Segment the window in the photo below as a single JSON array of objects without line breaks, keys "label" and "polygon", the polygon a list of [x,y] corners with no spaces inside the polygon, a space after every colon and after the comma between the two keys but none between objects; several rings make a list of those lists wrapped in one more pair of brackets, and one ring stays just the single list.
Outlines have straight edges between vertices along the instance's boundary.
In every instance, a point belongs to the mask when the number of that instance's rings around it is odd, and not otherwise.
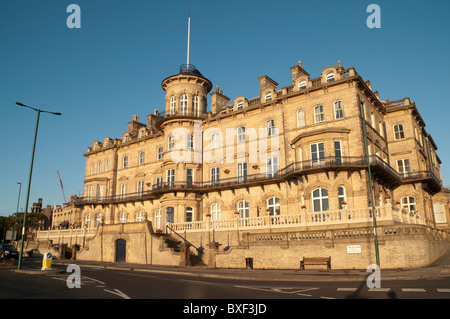
[{"label": "window", "polygon": [[334,141],[335,158],[335,162],[337,165],[341,165],[342,163],[342,156],[341,141]]},{"label": "window", "polygon": [[404,176],[409,176],[411,172],[410,168],[410,164],[409,159],[399,159],[401,160],[397,160],[397,162],[398,172]]},{"label": "window", "polygon": [[273,216],[276,215],[280,215],[280,199],[277,197],[272,197],[267,200],[267,207],[269,210],[269,215]]},{"label": "window", "polygon": [[402,124],[398,124],[394,125],[394,136],[395,140],[400,140],[405,138],[403,126]]},{"label": "window", "polygon": [[137,183],[137,191],[138,195],[142,195],[143,193],[144,186],[144,182],[143,180],[139,180]]},{"label": "window", "polygon": [[101,173],[101,161],[98,161],[97,166],[97,173]]},{"label": "window", "polygon": [[145,131],[143,128],[140,132],[140,133],[139,137],[142,138],[144,137]]},{"label": "window", "polygon": [[142,211],[138,211],[136,215],[136,222],[142,222],[144,219],[144,212]]},{"label": "window", "polygon": [[88,186],[88,198],[89,200],[92,199],[93,193],[93,186]]},{"label": "window", "polygon": [[168,138],[168,150],[172,150],[174,147],[175,139],[173,135],[170,135]]},{"label": "window", "polygon": [[301,90],[306,89],[306,81],[304,80],[300,81],[298,83],[298,89]]},{"label": "window", "polygon": [[277,156],[273,156],[266,159],[266,173],[267,177],[271,178],[275,177],[276,174],[278,170],[278,158]]},{"label": "window", "polygon": [[186,94],[182,94],[180,98],[180,114],[183,115],[187,115],[188,111],[188,98]]},{"label": "window", "polygon": [[211,168],[210,173],[211,184],[215,184],[219,182],[219,167],[213,167],[215,168]]},{"label": "window", "polygon": [[248,218],[249,216],[249,205],[247,201],[243,200],[243,201],[238,202],[237,209],[239,213],[239,217],[242,218]]},{"label": "window", "polygon": [[191,134],[187,134],[187,149],[193,149],[193,135]]},{"label": "window", "polygon": [[314,111],[315,121],[316,124],[319,123],[323,122],[325,120],[324,115],[324,110],[323,105],[318,105],[314,107]]},{"label": "window", "polygon": [[211,136],[211,150],[216,149],[218,149],[219,145],[219,134],[217,133],[213,133]]},{"label": "window", "polygon": [[305,118],[304,111],[305,110],[301,109],[297,111],[297,127],[301,127],[305,126]]},{"label": "window", "polygon": [[220,204],[216,203],[212,205],[210,209],[211,213],[211,220],[219,220],[221,217],[221,213]]},{"label": "window", "polygon": [[102,215],[100,214],[96,214],[95,219],[95,228],[97,228],[102,221]]},{"label": "window", "polygon": [[90,173],[91,175],[94,174],[95,168],[95,164],[93,163],[91,163],[90,168]]},{"label": "window", "polygon": [[97,185],[97,199],[100,200],[102,199],[103,191],[103,185]]},{"label": "window", "polygon": [[109,161],[107,158],[105,161],[105,169],[104,167],[106,173],[107,171],[108,173],[109,167]]},{"label": "window", "polygon": [[174,207],[167,207],[166,210],[166,223],[173,223],[174,221]]},{"label": "window", "polygon": [[160,230],[161,228],[161,210],[157,210],[156,212],[155,210],[155,226],[156,230]]},{"label": "window", "polygon": [[191,207],[186,207],[185,210],[185,222],[192,222],[193,220],[193,208]]},{"label": "window", "polygon": [[140,152],[139,155],[139,163],[140,165],[144,164],[145,154],[144,152]]},{"label": "window", "polygon": [[191,168],[187,168],[186,171],[186,186],[188,187],[192,186],[194,180],[193,175],[193,169]]},{"label": "window", "polygon": [[109,140],[105,140],[104,145],[105,149],[107,146],[108,148]]},{"label": "window", "polygon": [[317,212],[328,211],[329,207],[328,198],[328,193],[327,189],[323,188],[320,188],[313,190],[312,195],[313,208],[314,212]]},{"label": "window", "polygon": [[446,223],[446,218],[445,213],[444,204],[440,202],[437,202],[433,204],[433,210],[435,218],[435,222],[438,223]]},{"label": "window", "polygon": [[245,127],[242,126],[237,128],[237,142],[245,142]]},{"label": "window", "polygon": [[119,222],[122,223],[126,223],[127,221],[127,213],[121,213],[119,217]]},{"label": "window", "polygon": [[244,101],[243,100],[239,100],[238,102],[237,100],[236,109],[238,110],[243,109],[244,105]]},{"label": "window", "polygon": [[174,96],[172,96],[170,100],[170,115],[174,115],[176,112],[176,97]]},{"label": "window", "polygon": [[265,122],[266,133],[268,137],[270,136],[274,136],[275,134],[275,124],[274,119],[270,119]]},{"label": "window", "polygon": [[332,82],[336,79],[335,78],[334,72],[328,72],[326,75],[326,80],[327,84],[328,82]]},{"label": "window", "polygon": [[237,164],[237,175],[238,183],[246,182],[247,178],[247,164],[246,162],[242,162]]},{"label": "window", "polygon": [[157,160],[162,160],[163,158],[163,147],[159,147],[157,150]]},{"label": "window", "polygon": [[343,111],[342,104],[340,100],[334,102],[335,119],[339,119],[343,118]]},{"label": "window", "polygon": [[265,95],[265,102],[271,101],[272,99],[272,94],[271,92],[267,92]]},{"label": "window", "polygon": [[414,211],[416,211],[416,207],[415,198],[410,196],[405,196],[407,197],[403,197],[401,201],[402,203],[402,208],[404,208],[408,210],[409,212]]},{"label": "window", "polygon": [[122,164],[122,168],[127,168],[128,166],[128,156],[123,156]]},{"label": "window", "polygon": [[155,183],[157,187],[161,187],[163,183],[163,179],[162,177],[158,177],[155,179]]},{"label": "window", "polygon": [[343,209],[342,204],[343,201],[346,202],[346,197],[345,188],[343,186],[339,186],[338,189],[338,199],[339,209]]},{"label": "window", "polygon": [[310,145],[311,153],[311,157],[312,165],[315,166],[319,166],[324,164],[325,162],[324,149],[324,143],[322,142],[318,142],[320,143],[314,143]]},{"label": "window", "polygon": [[120,189],[120,197],[121,199],[125,199],[126,195],[126,191],[127,185],[125,184],[121,184]]},{"label": "window", "polygon": [[192,109],[195,116],[199,116],[200,112],[199,105],[199,98],[196,94],[194,97],[193,95],[192,104]]},{"label": "window", "polygon": [[174,173],[175,169],[168,169],[166,172],[166,182],[170,188],[171,186],[172,188],[174,181]]},{"label": "window", "polygon": [[127,143],[128,141],[128,135],[125,135],[123,139],[123,143]]},{"label": "window", "polygon": [[85,218],[85,227],[87,228],[91,228],[91,218],[90,214],[87,214]]}]

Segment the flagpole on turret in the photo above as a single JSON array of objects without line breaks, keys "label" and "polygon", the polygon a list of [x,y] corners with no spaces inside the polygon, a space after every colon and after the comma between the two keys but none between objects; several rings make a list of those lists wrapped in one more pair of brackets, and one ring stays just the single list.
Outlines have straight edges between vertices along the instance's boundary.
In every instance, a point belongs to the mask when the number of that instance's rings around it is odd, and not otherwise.
[{"label": "flagpole on turret", "polygon": [[190,11],[189,9],[188,25],[188,34],[187,51],[187,69],[189,69],[189,59],[190,43]]}]

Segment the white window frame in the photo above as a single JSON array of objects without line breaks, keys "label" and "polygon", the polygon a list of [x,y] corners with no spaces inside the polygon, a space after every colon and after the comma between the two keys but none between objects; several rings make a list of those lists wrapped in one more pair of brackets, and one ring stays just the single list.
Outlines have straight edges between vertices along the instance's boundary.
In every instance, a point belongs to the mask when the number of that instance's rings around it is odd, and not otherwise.
[{"label": "white window frame", "polygon": [[174,96],[172,96],[170,100],[170,115],[175,115],[176,111],[176,97]]},{"label": "white window frame", "polygon": [[267,137],[274,136],[275,134],[275,120],[273,119],[269,119],[265,121],[266,135]]},{"label": "white window frame", "polygon": [[216,166],[218,167],[212,167],[210,170],[210,176],[211,184],[214,184],[219,183],[220,179],[220,167]]},{"label": "white window frame", "polygon": [[238,100],[236,104],[236,110],[238,110],[243,109],[244,105],[244,101],[241,99],[242,100]]},{"label": "white window frame", "polygon": [[167,169],[166,172],[166,184],[169,186],[173,186],[173,184],[175,181],[175,169],[171,168],[173,169]]},{"label": "white window frame", "polygon": [[194,142],[193,135],[191,134],[187,134],[187,149],[193,149],[194,147]]},{"label": "white window frame", "polygon": [[242,163],[237,163],[237,182],[239,183],[246,182],[247,178],[248,166],[246,162],[240,162]]},{"label": "white window frame", "polygon": [[127,192],[127,184],[123,183],[120,186],[120,197],[121,199],[125,199]]},{"label": "white window frame", "polygon": [[89,214],[88,213],[85,217],[85,224],[86,228],[90,229],[91,227],[91,215]]},{"label": "white window frame", "polygon": [[173,149],[175,145],[175,139],[174,135],[170,135],[168,138],[168,149],[169,151],[173,150]]},{"label": "white window frame", "polygon": [[182,94],[180,97],[180,115],[188,115],[188,98],[187,94]]},{"label": "white window frame", "polygon": [[237,210],[239,213],[239,218],[249,218],[249,205],[248,201],[244,200],[242,200],[237,203]]},{"label": "white window frame", "polygon": [[401,140],[405,139],[404,127],[403,124],[399,123],[393,126],[394,134],[394,139],[397,140]]},{"label": "white window frame", "polygon": [[104,171],[107,172],[109,171],[109,159],[105,159],[105,162]]},{"label": "white window frame", "polygon": [[[416,206],[416,204],[415,197],[411,196],[406,196],[401,199],[402,210],[404,208],[406,208],[408,212],[411,212],[412,210],[417,211]],[[405,207],[406,206],[408,207]]]},{"label": "white window frame", "polygon": [[192,185],[194,182],[194,169],[192,168],[187,168],[186,171],[186,186],[192,186]]},{"label": "white window frame", "polygon": [[[316,167],[319,166],[323,165],[325,162],[325,157],[324,142],[315,142],[317,143],[312,143],[310,144],[311,164]],[[313,147],[315,147],[315,150],[313,150]]]},{"label": "white window frame", "polygon": [[[346,190],[344,186],[339,186],[338,189],[338,203],[339,209],[343,209],[341,202],[344,201],[346,202]],[[342,189],[342,193],[341,191]]]},{"label": "white window frame", "polygon": [[102,215],[99,213],[100,214],[96,214],[95,219],[94,226],[96,229],[101,222],[102,220]]},{"label": "white window frame", "polygon": [[138,211],[136,214],[136,222],[142,222],[144,219],[144,212],[142,211]]},{"label": "white window frame", "polygon": [[162,160],[163,158],[163,147],[161,146],[162,147],[158,147],[157,150],[157,160]]},{"label": "white window frame", "polygon": [[342,142],[339,140],[334,140],[334,146],[335,158],[335,162],[337,165],[341,165],[342,163]]},{"label": "white window frame", "polygon": [[325,77],[326,79],[326,83],[327,83],[335,81],[335,75],[333,71],[331,71],[327,73]]},{"label": "white window frame", "polygon": [[268,199],[267,200],[267,207],[269,210],[269,215],[272,216],[280,215],[281,213],[281,211],[280,198],[275,196]]},{"label": "white window frame", "polygon": [[264,101],[267,102],[272,101],[272,92],[266,92],[264,96]]},{"label": "white window frame", "polygon": [[137,191],[138,195],[142,195],[144,190],[144,180],[140,180],[138,181],[137,182]]},{"label": "white window frame", "polygon": [[298,110],[297,111],[297,126],[298,128],[303,127],[306,125],[304,109],[300,109]]},{"label": "white window frame", "polygon": [[321,123],[325,121],[324,106],[322,105],[316,105],[314,108],[314,116],[315,124]]},{"label": "white window frame", "polygon": [[278,171],[278,156],[273,156],[271,157],[266,158],[266,176],[270,178],[274,178]]},{"label": "white window frame", "polygon": [[445,205],[441,202],[437,202],[433,203],[433,211],[436,223],[446,223],[445,209]]},{"label": "white window frame", "polygon": [[126,155],[122,157],[122,168],[127,168],[128,166],[128,155],[127,157]]},{"label": "white window frame", "polygon": [[199,97],[196,95],[195,94],[192,98],[192,109],[195,116],[199,116],[200,114],[199,101]]},{"label": "white window frame", "polygon": [[143,165],[145,162],[145,152],[143,151],[142,150],[139,154],[139,165]]},{"label": "white window frame", "polygon": [[400,174],[405,177],[408,176],[410,176],[411,172],[411,170],[409,158],[404,158],[406,159],[399,159],[395,162],[397,162],[397,169]]},{"label": "white window frame", "polygon": [[161,228],[162,222],[161,224],[162,219],[161,210],[159,209],[155,211],[155,229],[158,230],[158,229],[161,230]]},{"label": "white window frame", "polygon": [[243,126],[241,126],[236,129],[237,138],[237,142],[240,143],[245,142],[245,127]]},{"label": "white window frame", "polygon": [[122,223],[123,224],[127,222],[127,213],[123,212],[119,215],[119,223]]},{"label": "white window frame", "polygon": [[221,210],[220,205],[219,203],[215,203],[210,206],[211,218],[211,220],[220,220],[221,218]]},{"label": "white window frame", "polygon": [[[329,203],[328,190],[325,188],[315,188],[311,193],[312,207],[314,212],[319,212],[328,211],[329,209]],[[315,192],[318,191],[317,195]],[[314,204],[318,204],[317,206]],[[325,194],[323,193],[326,192]]]},{"label": "white window frame", "polygon": [[334,102],[334,109],[335,119],[342,119],[344,116],[343,112],[343,108],[341,100],[338,100]]},{"label": "white window frame", "polygon": [[[193,222],[194,215],[194,211],[193,207],[188,206],[188,207],[185,208],[185,222]],[[190,216],[188,219],[189,214]]]},{"label": "white window frame", "polygon": [[306,81],[307,80],[302,80],[298,82],[298,90],[302,90],[307,88]]},{"label": "white window frame", "polygon": [[212,133],[211,136],[211,140],[210,142],[211,146],[211,150],[218,149],[219,147],[219,134],[217,133]]},{"label": "white window frame", "polygon": [[98,161],[97,164],[97,173],[101,173],[101,168],[102,164],[101,166],[101,161]]}]

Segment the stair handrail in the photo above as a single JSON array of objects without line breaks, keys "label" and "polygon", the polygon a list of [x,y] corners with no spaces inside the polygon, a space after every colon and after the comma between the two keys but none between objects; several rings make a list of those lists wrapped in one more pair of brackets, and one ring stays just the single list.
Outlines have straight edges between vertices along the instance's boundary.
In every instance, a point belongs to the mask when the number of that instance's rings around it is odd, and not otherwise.
[{"label": "stair handrail", "polygon": [[199,256],[203,255],[202,254],[202,249],[198,248],[190,242],[185,238],[178,233],[171,227],[168,225],[166,225],[166,232],[167,234],[167,229],[169,229],[178,236],[187,244],[188,244],[197,250]]}]

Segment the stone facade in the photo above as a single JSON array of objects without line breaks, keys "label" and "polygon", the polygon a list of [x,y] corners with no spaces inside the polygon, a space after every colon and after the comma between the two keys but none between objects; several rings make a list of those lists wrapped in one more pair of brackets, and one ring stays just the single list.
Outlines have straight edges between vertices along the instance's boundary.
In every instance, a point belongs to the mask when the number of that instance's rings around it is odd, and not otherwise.
[{"label": "stone facade", "polygon": [[[140,248],[150,239],[133,239],[130,231],[121,231],[125,224],[150,225],[150,238],[157,232],[169,233],[176,229],[184,229],[178,238],[190,236],[189,242],[196,247],[206,247],[206,242],[216,242],[217,238],[211,239],[211,233],[194,232],[196,226],[211,221],[218,227],[236,219],[243,221],[271,216],[277,217],[301,216],[308,213],[309,218],[327,222],[324,232],[349,226],[343,220],[343,210],[365,209],[366,218],[371,214],[372,206],[380,209],[387,204],[395,206],[400,216],[391,222],[402,223],[401,215],[405,213],[424,227],[448,229],[449,211],[449,195],[440,178],[440,160],[436,153],[437,147],[430,135],[424,130],[425,125],[414,103],[407,98],[391,102],[380,100],[378,92],[373,90],[369,81],[364,81],[354,68],[344,69],[340,64],[323,69],[320,77],[312,78],[300,63],[292,67],[292,85],[278,89],[278,83],[266,75],[260,76],[260,95],[250,99],[240,96],[231,100],[218,87],[211,93],[212,85],[193,65],[182,66],[179,73],[162,80],[162,86],[166,93],[164,112],[157,110],[147,116],[147,124],[141,123],[135,114],[128,124],[128,130],[119,138],[105,138],[92,144],[86,153],[86,169],[84,197],[76,198],[65,209],[74,216],[69,217],[61,210],[54,213],[54,223],[60,223],[62,218],[76,218],[82,228],[108,229],[109,242],[124,236]],[[271,255],[272,241],[251,249],[258,255],[258,249],[276,259],[292,254],[293,261],[303,254],[327,254],[321,239],[308,247],[294,244]],[[231,261],[239,248],[225,252],[205,249],[216,257],[210,259],[222,267],[241,265],[244,255],[236,257],[240,262]],[[232,239],[236,248],[252,234],[239,230],[217,233],[222,247]],[[127,255],[127,261],[137,260],[149,262],[138,248],[133,254]],[[111,245],[105,257],[109,261],[113,261],[114,249]],[[267,224],[254,232],[268,232]],[[207,96],[211,94],[211,110],[207,107]],[[340,217],[330,225],[330,215]],[[99,254],[90,255],[87,251],[82,254],[92,259]],[[368,163],[371,169],[371,187],[369,182]],[[288,232],[305,230],[299,226],[297,230],[290,228]],[[334,265],[346,265],[347,259]],[[172,259],[166,256],[168,265],[173,263]],[[284,263],[293,267],[294,261]],[[91,246],[99,244],[94,239]]]}]

